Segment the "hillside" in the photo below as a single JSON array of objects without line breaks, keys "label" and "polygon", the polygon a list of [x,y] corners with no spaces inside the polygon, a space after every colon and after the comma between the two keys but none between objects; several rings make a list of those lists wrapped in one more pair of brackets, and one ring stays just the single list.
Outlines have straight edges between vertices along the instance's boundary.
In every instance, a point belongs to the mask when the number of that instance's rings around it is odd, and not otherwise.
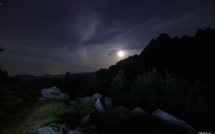
[{"label": "hillside", "polygon": [[99,74],[105,78],[108,78],[108,81],[112,79],[120,69],[124,70],[128,79],[132,79],[136,77],[136,75],[149,70],[156,68],[160,74],[164,75],[167,69],[171,75],[177,78],[182,78],[191,80],[191,82],[196,80],[198,78],[204,83],[213,86],[213,82],[215,79],[213,76],[215,75],[215,29],[210,29],[208,28],[204,30],[199,29],[196,33],[194,37],[184,36],[180,38],[176,37],[172,38],[167,34],[163,33],[159,35],[156,39],[152,39],[148,46],[144,49],[140,55],[136,55],[132,56],[120,61],[114,65],[110,66],[109,69]]},{"label": "hillside", "polygon": [[[140,55],[135,55],[120,61],[107,69],[101,69],[97,71],[89,73],[81,73],[73,74],[68,72],[63,75],[45,75],[41,76],[21,75],[13,77],[7,77],[6,71],[0,70],[0,75],[2,80],[0,84],[0,116],[2,120],[0,123],[0,133],[8,134],[20,131],[20,133],[35,130],[34,128],[40,128],[36,131],[46,128],[57,128],[61,129],[62,124],[68,126],[68,130],[84,133],[138,133],[182,133],[185,131],[183,126],[192,126],[195,132],[214,132],[213,126],[215,117],[214,114],[214,103],[215,91],[213,90],[214,84],[213,84],[215,72],[215,30],[209,29],[198,30],[194,37],[184,36],[180,38],[176,37],[172,38],[168,35],[163,33],[155,39],[152,40]],[[146,113],[148,117],[140,120],[136,120],[134,115],[131,113],[134,109]],[[99,113],[100,106],[104,106],[106,100],[111,103],[111,108],[104,113]],[[81,127],[81,120],[90,117],[90,121]],[[44,95],[45,91],[53,90],[56,92],[50,92],[51,98]],[[56,96],[58,99],[66,95],[66,100],[56,100],[51,97]],[[166,122],[163,123],[156,119],[158,115]],[[92,97],[95,95],[104,96],[96,99]],[[82,101],[90,101],[85,104],[82,106]],[[94,125],[92,129],[87,126]],[[187,122],[190,125],[186,125],[183,121]],[[163,115],[169,115],[167,118]],[[177,122],[180,122],[178,128]],[[175,122],[171,122],[173,118]],[[168,122],[169,116],[171,118]]]}]

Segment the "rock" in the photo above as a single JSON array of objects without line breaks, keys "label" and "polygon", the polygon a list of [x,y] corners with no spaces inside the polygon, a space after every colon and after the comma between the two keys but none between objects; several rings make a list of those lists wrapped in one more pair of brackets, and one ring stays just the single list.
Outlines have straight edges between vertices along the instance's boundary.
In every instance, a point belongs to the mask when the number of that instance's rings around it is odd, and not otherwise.
[{"label": "rock", "polygon": [[138,119],[143,119],[148,117],[149,116],[142,108],[138,107],[132,110],[132,115],[134,118],[140,120]]},{"label": "rock", "polygon": [[91,120],[91,119],[90,115],[87,115],[83,117],[79,122],[80,125],[83,125],[90,124]]},{"label": "rock", "polygon": [[38,134],[60,134],[60,133],[55,131],[49,126],[46,126],[39,128],[37,131]]},{"label": "rock", "polygon": [[82,126],[82,127],[78,125],[75,130],[79,131],[79,132],[83,131],[88,132],[86,131],[98,129],[98,127],[93,124],[89,124],[87,125]]},{"label": "rock", "polygon": [[103,98],[103,95],[99,94],[100,93],[96,93],[92,95],[92,99],[93,98],[97,99],[95,100]]},{"label": "rock", "polygon": [[55,99],[69,99],[70,98],[68,94],[62,93],[62,91],[56,87],[52,87],[52,88],[43,89],[41,92],[41,93],[44,98]]},{"label": "rock", "polygon": [[99,113],[104,113],[105,111],[105,109],[104,109],[100,100],[100,98],[98,98],[95,103],[94,107],[96,108]]},{"label": "rock", "polygon": [[163,125],[171,128],[177,131],[183,131],[181,132],[191,134],[195,134],[198,132],[193,128],[189,125],[189,124],[184,121],[179,119],[174,116],[167,113],[159,109],[157,110],[152,113],[152,117],[160,121]]},{"label": "rock", "polygon": [[111,99],[112,98],[106,97],[105,97],[103,101],[104,103],[104,107],[108,110],[112,109],[113,107],[113,103]]},{"label": "rock", "polygon": [[72,130],[67,133],[69,134],[80,134],[80,132],[76,130],[74,131]]},{"label": "rock", "polygon": [[132,118],[127,114],[121,114],[117,116],[119,117],[119,118],[125,121],[132,121]]},{"label": "rock", "polygon": [[34,130],[35,131],[28,132],[25,134],[61,134],[68,133],[70,130],[66,125],[62,124],[53,123],[47,126],[44,126]]},{"label": "rock", "polygon": [[95,98],[90,97],[86,97],[82,99],[79,101],[83,104],[86,103],[90,103],[89,102],[94,104],[96,100]]}]

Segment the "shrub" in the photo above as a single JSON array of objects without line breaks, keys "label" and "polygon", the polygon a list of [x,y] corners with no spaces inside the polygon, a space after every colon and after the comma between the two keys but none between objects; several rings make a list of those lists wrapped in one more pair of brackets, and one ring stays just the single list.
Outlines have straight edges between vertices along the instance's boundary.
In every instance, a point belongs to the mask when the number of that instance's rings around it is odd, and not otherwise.
[{"label": "shrub", "polygon": [[93,104],[89,102],[88,103],[84,103],[80,105],[79,106],[77,110],[79,115],[82,116],[86,116],[84,115],[95,113],[96,111],[95,107],[94,109],[94,104]]},{"label": "shrub", "polygon": [[85,89],[86,95],[88,95],[96,92],[101,93],[102,92],[102,88],[105,82],[104,80],[98,78],[96,74],[94,73],[92,74],[87,78],[86,83]]},{"label": "shrub", "polygon": [[152,99],[154,104],[157,96],[158,91],[161,84],[160,75],[159,77],[158,73],[156,69],[152,69],[154,70],[150,71],[147,73],[144,72],[144,73],[138,75],[137,78],[132,84],[130,92],[131,98],[130,96],[131,102],[134,105],[148,104],[148,103],[150,99]]},{"label": "shrub", "polygon": [[189,116],[194,119],[199,121],[208,120],[209,120],[211,116],[211,112],[209,107],[210,107],[208,102],[206,100],[207,97],[206,92],[202,92],[205,91],[207,91],[206,87],[201,84],[199,80],[196,80],[195,84],[191,86],[190,90],[187,91],[187,93],[186,98],[184,102],[185,107],[184,111],[187,116]]},{"label": "shrub", "polygon": [[127,81],[125,76],[125,72],[121,69],[116,76],[117,77],[114,77],[111,83],[111,95],[113,98],[115,103],[117,104],[121,104],[125,103],[129,96],[128,95],[128,91],[125,90],[128,88]]},{"label": "shrub", "polygon": [[190,83],[189,85],[188,81],[181,79],[182,80],[178,80],[172,77],[167,71],[165,76],[164,76],[161,88],[162,100],[162,107],[163,107],[169,110],[178,112],[179,113],[183,113],[184,105],[184,101],[186,98],[187,91],[190,89]]},{"label": "shrub", "polygon": [[77,109],[79,107],[79,103],[75,101],[70,101],[69,103],[69,107],[71,107],[75,109]]}]

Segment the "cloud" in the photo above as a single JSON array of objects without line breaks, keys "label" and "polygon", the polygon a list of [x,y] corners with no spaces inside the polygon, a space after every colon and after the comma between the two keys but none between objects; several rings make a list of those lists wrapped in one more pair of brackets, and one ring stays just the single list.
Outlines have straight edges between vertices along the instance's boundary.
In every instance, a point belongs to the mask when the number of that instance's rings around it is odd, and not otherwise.
[{"label": "cloud", "polygon": [[118,50],[113,50],[106,55],[111,56],[116,55],[117,51]]},{"label": "cloud", "polygon": [[79,44],[81,44],[88,40],[95,35],[97,28],[97,27],[99,24],[99,15],[88,5],[86,5],[86,3],[82,1],[76,3],[77,7],[75,9],[75,17],[76,15],[74,22],[73,29],[76,29],[72,32],[74,32],[78,35],[80,39]]},{"label": "cloud", "polygon": [[[22,2],[11,2],[7,5],[11,8],[6,7],[2,11],[0,26],[0,42],[5,50],[1,55],[0,59],[4,58],[15,62],[8,64],[6,60],[1,65],[12,68],[15,64],[23,65],[23,70],[27,67],[22,63],[31,63],[30,67],[39,66],[36,64],[41,64],[40,68],[44,70],[55,72],[60,72],[60,70],[64,70],[72,72],[93,71],[102,67],[107,67],[121,60],[116,54],[118,50],[124,50],[126,53],[126,57],[136,54],[139,54],[150,41],[152,39],[157,37],[160,33],[165,32],[170,35],[181,35],[194,33],[197,28],[203,27],[208,25],[214,27],[215,22],[214,12],[215,10],[213,2],[206,1],[201,6],[199,1],[188,1],[184,7],[184,2],[175,1],[173,5],[172,2],[163,2],[161,6],[155,1],[148,2],[139,0],[135,1],[113,0],[82,0],[42,1],[39,2],[35,1],[22,0]],[[25,7],[23,9],[23,2]]]},{"label": "cloud", "polygon": [[195,27],[195,29],[201,28],[200,27],[205,25],[209,26],[209,22],[214,22],[213,18],[211,18],[210,14],[213,14],[214,10],[215,12],[214,8],[206,2],[207,3],[202,4],[197,7],[193,8],[191,8],[187,11],[180,14],[176,16],[173,15],[172,17],[165,19],[163,19],[157,20],[157,24],[154,25],[153,30],[163,30],[168,29],[168,30],[172,29],[176,29],[183,28],[190,29],[191,27]]},{"label": "cloud", "polygon": [[78,55],[70,51],[66,48],[59,48],[55,50],[52,49],[48,50],[41,50],[37,48],[32,49],[34,50],[29,49],[15,50],[9,50],[7,47],[4,52],[5,53],[2,53],[0,58],[3,69],[7,69],[10,75],[13,75],[17,73],[28,73],[38,75],[38,74],[49,73],[57,74],[60,73],[64,73],[67,71],[74,72],[78,73],[76,72],[90,71],[94,71],[99,68],[97,66],[96,68],[91,64],[88,63],[90,62],[85,62],[90,59],[83,60],[77,56]]}]

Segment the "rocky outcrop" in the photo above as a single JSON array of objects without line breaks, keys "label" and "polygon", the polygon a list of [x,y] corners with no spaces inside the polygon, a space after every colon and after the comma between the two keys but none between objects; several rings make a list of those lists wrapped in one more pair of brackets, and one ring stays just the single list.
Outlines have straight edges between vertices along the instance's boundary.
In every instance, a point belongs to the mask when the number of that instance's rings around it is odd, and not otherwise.
[{"label": "rocky outcrop", "polygon": [[80,104],[91,103],[93,106],[94,104],[94,106],[99,113],[104,113],[106,111],[110,111],[113,107],[113,103],[111,99],[112,98],[107,97],[103,97],[103,95],[98,93],[93,94],[91,97],[88,96],[84,98],[79,98],[79,100]]},{"label": "rocky outcrop", "polygon": [[64,100],[65,99],[69,99],[70,98],[68,94],[63,93],[59,88],[55,87],[50,87],[52,88],[43,89],[41,92],[41,93],[43,97],[43,98],[54,99],[60,99]]},{"label": "rocky outcrop", "polygon": [[[193,134],[198,132],[184,121],[178,118],[159,109],[155,111],[150,115],[145,112],[141,107],[137,107],[132,110],[127,109],[129,108],[123,106],[113,107],[113,103],[110,97],[103,97],[103,95],[96,93],[90,97],[80,98],[76,102],[78,106],[76,107],[80,113],[82,107],[84,109],[86,114],[82,114],[82,116],[76,119],[76,123],[74,123],[71,130],[68,126],[72,123],[63,124],[53,123],[49,125],[43,126],[25,134],[76,134],[78,133],[92,131],[92,132],[100,130],[100,128],[107,130],[110,126],[114,130],[115,128],[124,130],[118,133],[123,133],[130,129],[138,129],[142,130],[147,129],[155,124],[156,124],[156,128],[163,130],[172,133],[178,132],[176,133]],[[62,93],[59,89],[55,88],[51,88],[55,90],[53,91],[58,91]],[[87,113],[87,111],[90,108],[94,110]],[[72,120],[75,115],[71,114]],[[69,118],[66,116],[68,121]],[[87,104],[90,103],[90,105]],[[126,129],[121,128],[127,128]]]},{"label": "rocky outcrop", "polygon": [[103,97],[104,96],[98,93],[93,94],[91,97],[88,96],[80,99],[80,102],[83,103],[90,103],[94,104],[95,103],[97,99],[102,99]]}]

